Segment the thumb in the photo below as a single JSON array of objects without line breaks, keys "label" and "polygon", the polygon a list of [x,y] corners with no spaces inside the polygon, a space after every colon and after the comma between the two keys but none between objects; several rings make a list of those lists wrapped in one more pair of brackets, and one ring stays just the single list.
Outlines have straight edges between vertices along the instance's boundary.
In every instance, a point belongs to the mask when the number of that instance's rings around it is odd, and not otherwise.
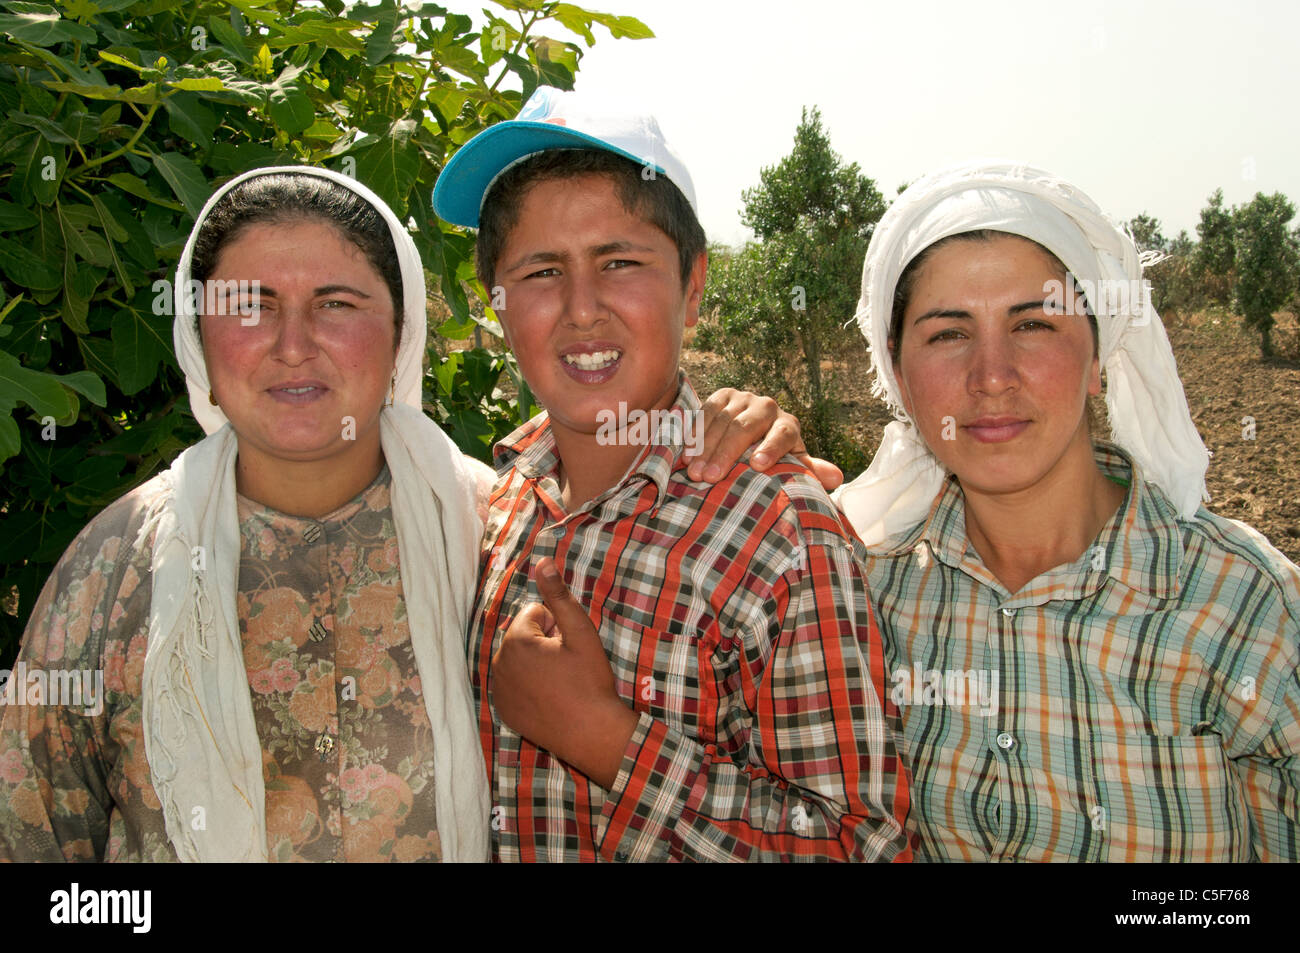
[{"label": "thumb", "polygon": [[800,462],[810,470],[828,494],[844,483],[844,475],[838,466],[829,461],[814,457],[805,452],[794,455]]},{"label": "thumb", "polygon": [[535,577],[539,593],[555,621],[555,626],[563,642],[568,645],[588,631],[598,639],[598,635],[586,611],[576,600],[564,582],[552,557],[543,557],[536,565]]}]

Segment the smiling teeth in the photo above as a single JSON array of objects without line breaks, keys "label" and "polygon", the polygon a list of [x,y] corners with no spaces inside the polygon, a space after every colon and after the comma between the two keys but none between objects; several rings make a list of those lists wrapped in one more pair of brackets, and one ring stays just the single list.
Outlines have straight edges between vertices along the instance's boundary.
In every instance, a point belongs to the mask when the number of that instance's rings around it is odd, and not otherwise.
[{"label": "smiling teeth", "polygon": [[613,350],[591,353],[568,354],[563,356],[564,362],[584,370],[597,370],[609,366],[621,356],[621,352]]},{"label": "smiling teeth", "polygon": [[304,387],[290,388],[283,388],[284,392],[291,394],[298,395],[307,393],[316,389],[314,386],[305,386]]}]

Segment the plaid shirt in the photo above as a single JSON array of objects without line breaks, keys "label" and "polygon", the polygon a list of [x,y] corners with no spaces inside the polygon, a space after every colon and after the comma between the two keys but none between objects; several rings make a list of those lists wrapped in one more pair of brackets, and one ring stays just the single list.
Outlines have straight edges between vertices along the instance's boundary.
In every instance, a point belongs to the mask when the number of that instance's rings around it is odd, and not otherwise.
[{"label": "plaid shirt", "polygon": [[998,583],[966,540],[962,492],[951,479],[923,523],[868,553],[868,578],[887,646],[892,696],[904,706],[904,756],[913,777],[914,824],[922,836],[917,860],[1235,861],[1300,859],[1300,634],[1300,572],[1251,528],[1200,509],[1196,521],[1182,521],[1159,489],[1144,482],[1118,449],[1098,444],[1094,456],[1105,474],[1130,487],[1125,502],[1081,559],[1041,574],[1012,596]]},{"label": "plaid shirt", "polygon": [[[499,479],[493,492],[470,653],[482,741],[492,781],[494,856],[504,861],[911,859],[900,821],[908,812],[907,784],[895,755],[898,710],[882,711],[884,660],[852,537],[819,485],[801,467],[785,462],[763,475],[740,463],[716,486],[688,480],[680,442],[662,428],[620,483],[570,515],[563,511],[554,440],[545,415],[523,426],[496,447]],[[540,601],[529,568],[545,555],[554,556],[573,595],[591,614],[606,648],[620,696],[638,711],[640,720],[609,792],[501,724],[489,697],[491,660],[514,615],[529,601]],[[701,405],[684,377],[675,409],[696,414]]]}]

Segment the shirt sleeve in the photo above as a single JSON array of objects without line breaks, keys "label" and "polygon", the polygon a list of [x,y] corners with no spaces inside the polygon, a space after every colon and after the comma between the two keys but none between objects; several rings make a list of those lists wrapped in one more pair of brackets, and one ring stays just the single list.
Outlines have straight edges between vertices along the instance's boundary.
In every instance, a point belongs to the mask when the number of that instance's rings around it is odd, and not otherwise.
[{"label": "shirt sleeve", "polygon": [[748,756],[742,763],[642,712],[605,806],[607,821],[599,852],[607,860],[777,861],[782,860],[911,860],[911,850],[901,822],[908,812],[907,778],[897,753],[897,713],[892,727],[887,723],[880,637],[866,597],[865,584],[848,542],[827,532],[797,548],[792,566],[776,580],[762,616],[743,637],[760,645],[761,665],[749,668],[743,690],[750,718]]},{"label": "shirt sleeve", "polygon": [[1250,816],[1252,851],[1259,861],[1300,862],[1300,671],[1293,665],[1283,683],[1276,702],[1272,709],[1275,713],[1267,734],[1250,754],[1232,760],[1242,784]]},{"label": "shirt sleeve", "polygon": [[[92,521],[75,540],[53,571],[34,607],[25,630],[18,659],[0,695],[4,702],[0,719],[0,861],[100,861],[105,858],[113,798],[109,785],[119,748],[110,725],[117,703],[127,659],[125,646],[142,609],[147,614],[149,583],[133,560],[134,507],[124,499]],[[144,632],[133,643],[136,667],[143,665]]]}]

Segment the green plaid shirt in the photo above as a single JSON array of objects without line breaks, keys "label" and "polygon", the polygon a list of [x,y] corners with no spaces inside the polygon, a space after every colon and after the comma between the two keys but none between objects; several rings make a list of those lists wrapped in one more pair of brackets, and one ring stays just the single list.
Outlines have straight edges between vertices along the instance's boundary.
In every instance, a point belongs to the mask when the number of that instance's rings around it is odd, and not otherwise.
[{"label": "green plaid shirt", "polygon": [[886,645],[889,691],[904,713],[904,758],[913,778],[911,826],[921,835],[917,860],[1247,861],[1300,859],[1300,571],[1251,528],[1200,509],[1195,521],[1182,521],[1161,490],[1143,481],[1126,455],[1109,445],[1097,445],[1094,455],[1105,474],[1130,487],[1125,501],[1081,559],[1043,573],[1013,595],[999,584],[966,539],[963,497],[955,480],[948,480],[923,524],[870,550],[865,566]]}]

